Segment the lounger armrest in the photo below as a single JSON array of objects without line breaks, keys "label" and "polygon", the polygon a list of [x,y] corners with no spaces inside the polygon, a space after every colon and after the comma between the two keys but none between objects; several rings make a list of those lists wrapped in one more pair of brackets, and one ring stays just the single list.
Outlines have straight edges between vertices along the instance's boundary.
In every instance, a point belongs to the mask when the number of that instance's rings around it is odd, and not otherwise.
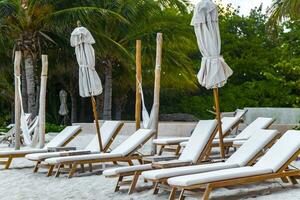
[{"label": "lounger armrest", "polygon": [[175,160],[173,161],[166,161],[156,162],[152,163],[152,167],[158,169],[165,168],[169,168],[178,167],[190,165],[193,163],[189,161],[183,161]]},{"label": "lounger armrest", "polygon": [[76,147],[48,147],[47,150],[48,152],[52,152],[67,151],[75,151],[76,149]]},{"label": "lounger armrest", "polygon": [[147,156],[143,157],[143,161],[146,163],[151,163],[165,161],[175,160],[178,159],[178,156],[174,156],[176,155],[172,156]]},{"label": "lounger armrest", "polygon": [[80,151],[76,152],[66,152],[61,154],[61,156],[71,156],[82,155],[91,154],[91,151]]}]

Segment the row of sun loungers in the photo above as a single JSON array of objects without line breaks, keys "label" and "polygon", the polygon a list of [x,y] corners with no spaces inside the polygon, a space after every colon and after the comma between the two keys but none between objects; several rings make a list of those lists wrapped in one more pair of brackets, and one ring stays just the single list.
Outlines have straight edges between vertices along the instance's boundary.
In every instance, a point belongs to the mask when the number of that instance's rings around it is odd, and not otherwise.
[{"label": "row of sun loungers", "polygon": [[[215,188],[267,180],[267,179],[280,178],[284,181],[289,181],[294,184],[298,183],[296,179],[300,174],[300,170],[289,167],[291,162],[295,160],[300,152],[300,131],[288,131],[283,134],[275,130],[267,130],[275,120],[271,118],[257,118],[234,138],[223,138],[227,147],[239,147],[227,160],[214,159],[210,158],[212,148],[218,146],[217,129],[217,120],[200,120],[196,126],[191,136],[186,141],[178,139],[175,143],[183,149],[177,151],[178,156],[164,160],[165,156],[145,157],[137,151],[154,136],[154,131],[147,129],[139,129],[115,148],[110,150],[111,144],[123,126],[122,122],[107,121],[101,126],[101,131],[105,152],[100,152],[96,135],[83,150],[77,150],[53,152],[47,152],[50,147],[63,147],[80,132],[80,126],[72,126],[68,127],[50,141],[44,149],[30,149],[15,151],[0,151],[0,158],[9,158],[1,163],[8,168],[13,158],[24,157],[36,163],[35,172],[41,167],[46,167],[48,171],[47,176],[51,176],[55,170],[56,178],[63,172],[67,171],[70,179],[79,169],[88,164],[92,172],[92,164],[111,162],[115,164],[123,162],[128,163],[128,166],[118,167],[104,170],[103,175],[110,178],[118,178],[115,191],[119,191],[122,185],[130,184],[128,194],[134,193],[139,177],[154,184],[153,193],[156,194],[162,189],[172,190],[168,199],[175,199],[178,193],[175,191],[180,191],[179,199],[184,199],[192,190],[194,195],[200,188],[205,190],[202,199],[209,199],[210,192]],[[223,119],[223,126],[229,133],[236,129],[242,119],[240,115],[235,117]],[[169,144],[167,139],[162,140],[166,145],[174,144],[176,138],[171,139]],[[140,161],[134,166],[134,160]]]}]

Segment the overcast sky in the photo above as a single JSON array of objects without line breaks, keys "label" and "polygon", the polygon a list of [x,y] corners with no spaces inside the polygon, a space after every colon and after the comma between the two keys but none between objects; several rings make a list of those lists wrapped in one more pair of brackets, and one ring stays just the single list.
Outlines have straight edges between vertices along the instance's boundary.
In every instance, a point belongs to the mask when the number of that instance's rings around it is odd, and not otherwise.
[{"label": "overcast sky", "polygon": [[[272,0],[222,0],[223,5],[224,4],[228,4],[230,3],[234,6],[232,7],[238,8],[236,7],[240,6],[240,13],[243,15],[248,15],[252,7],[253,8],[257,6],[260,6],[261,3],[263,3],[263,8],[265,12],[268,6],[269,7],[271,4]],[[201,0],[190,0],[191,2],[195,4]],[[213,1],[217,1],[219,0],[215,0]]]}]

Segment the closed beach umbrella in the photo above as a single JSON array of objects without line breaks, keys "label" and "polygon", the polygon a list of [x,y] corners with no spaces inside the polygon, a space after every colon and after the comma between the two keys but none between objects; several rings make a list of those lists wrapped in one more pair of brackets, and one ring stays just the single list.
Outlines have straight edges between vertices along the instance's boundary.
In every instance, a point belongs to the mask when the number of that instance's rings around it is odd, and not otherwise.
[{"label": "closed beach umbrella", "polygon": [[220,115],[219,101],[218,88],[224,86],[227,81],[227,79],[231,76],[233,72],[230,68],[226,63],[223,58],[220,54],[221,48],[221,40],[218,21],[218,9],[217,5],[210,0],[201,0],[196,6],[192,20],[191,25],[194,26],[194,30],[196,35],[198,46],[202,55],[202,59],[201,66],[200,70],[197,76],[199,83],[204,87],[208,89],[213,89],[214,93],[216,112],[216,117],[218,121],[218,129],[220,141],[221,155],[223,157],[225,156],[224,153],[222,131]]},{"label": "closed beach umbrella", "polygon": [[90,32],[86,28],[81,26],[79,20],[77,23],[78,27],[72,32],[70,41],[72,47],[75,47],[75,51],[77,60],[79,67],[79,93],[81,97],[91,97],[92,101],[93,110],[97,133],[99,141],[100,150],[102,151],[102,145],[100,132],[96,107],[96,102],[94,96],[100,95],[102,92],[102,88],[101,81],[95,69],[95,53],[92,44],[96,43]]},{"label": "closed beach umbrella", "polygon": [[69,112],[67,106],[67,92],[65,90],[61,90],[59,93],[60,102],[61,104],[60,103],[60,108],[58,113],[62,116],[68,115]]}]

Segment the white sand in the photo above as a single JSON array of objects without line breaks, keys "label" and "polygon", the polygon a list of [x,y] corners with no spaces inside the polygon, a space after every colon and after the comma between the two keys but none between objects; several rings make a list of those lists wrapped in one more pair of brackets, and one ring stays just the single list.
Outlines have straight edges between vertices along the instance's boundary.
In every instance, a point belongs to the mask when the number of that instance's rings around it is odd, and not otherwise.
[{"label": "white sand", "polygon": [[[168,192],[161,192],[158,196],[153,196],[151,190],[149,190],[149,183],[139,182],[138,184],[139,188],[137,192],[129,196],[126,190],[115,193],[113,192],[116,181],[116,179],[108,179],[100,175],[93,175],[82,177],[75,177],[71,179],[67,179],[64,175],[58,178],[51,177],[49,178],[45,177],[45,173],[32,174],[33,163],[23,159],[15,159],[10,170],[0,170],[0,199],[19,200],[28,199],[32,200],[41,199],[51,200],[54,199],[58,200],[67,199],[86,199],[91,200],[95,199],[130,200],[140,199],[149,200],[153,199],[162,200],[168,199]],[[280,180],[267,182],[256,185],[250,185],[231,188],[223,188],[213,191],[211,199],[222,200],[253,199],[262,200],[300,200],[300,186],[292,186],[289,184],[283,184]],[[300,166],[300,161],[295,165]],[[149,145],[147,145],[147,149],[149,149]],[[186,198],[190,200],[194,198]],[[120,137],[118,143],[119,143],[121,138]]]}]

